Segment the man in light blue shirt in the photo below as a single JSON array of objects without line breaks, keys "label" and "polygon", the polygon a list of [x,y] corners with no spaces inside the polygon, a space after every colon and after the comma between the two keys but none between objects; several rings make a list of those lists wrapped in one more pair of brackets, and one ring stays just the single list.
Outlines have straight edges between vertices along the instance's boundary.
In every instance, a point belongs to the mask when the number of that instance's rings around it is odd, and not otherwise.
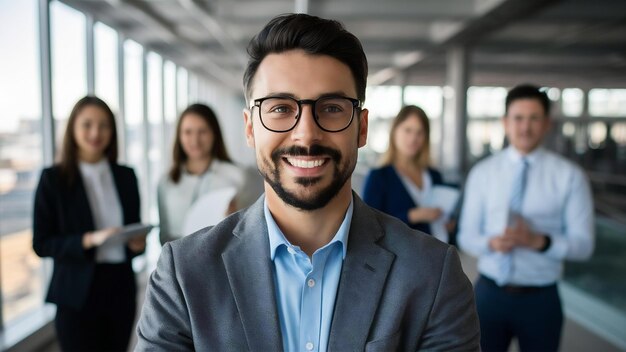
[{"label": "man in light blue shirt", "polygon": [[506,351],[512,338],[517,337],[522,351],[556,351],[559,345],[562,322],[562,309],[556,285],[563,271],[563,260],[585,260],[591,256],[594,245],[594,226],[593,204],[589,184],[582,170],[571,162],[541,147],[541,143],[550,126],[548,97],[535,86],[522,85],[512,89],[506,99],[506,114],[503,120],[506,135],[510,143],[508,148],[478,163],[470,172],[466,185],[458,239],[461,249],[479,258],[478,269],[481,274],[475,288],[481,328],[481,346],[484,351]]},{"label": "man in light blue shirt", "polygon": [[287,351],[295,351],[302,350],[302,344],[298,341],[304,341],[304,348],[308,350],[316,350],[323,351],[327,350],[331,321],[342,265],[347,251],[348,237],[353,210],[353,205],[350,201],[350,205],[339,229],[331,241],[314,252],[311,258],[297,246],[293,245],[287,240],[270,213],[266,203],[264,203],[264,211],[268,229],[270,247],[271,253],[270,257],[274,263],[276,292],[276,298],[282,334],[283,345]]},{"label": "man in light blue shirt", "polygon": [[338,22],[303,14],[277,16],[249,44],[250,60],[244,78],[247,107],[244,112],[246,142],[255,151],[258,170],[264,178],[265,194],[250,208],[232,215],[215,226],[165,244],[157,268],[151,276],[138,328],[137,350],[260,351],[312,351],[479,350],[479,329],[471,283],[463,273],[457,253],[453,248],[423,233],[412,230],[399,220],[368,207],[351,189],[351,176],[356,165],[358,149],[367,143],[368,111],[364,107],[367,73],[367,61],[361,43]]}]

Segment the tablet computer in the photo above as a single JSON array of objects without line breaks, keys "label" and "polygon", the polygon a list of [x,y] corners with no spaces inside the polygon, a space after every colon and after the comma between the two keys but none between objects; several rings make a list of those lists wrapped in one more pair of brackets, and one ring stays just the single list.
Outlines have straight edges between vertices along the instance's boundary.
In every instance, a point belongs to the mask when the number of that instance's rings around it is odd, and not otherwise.
[{"label": "tablet computer", "polygon": [[123,226],[118,232],[107,239],[103,244],[104,245],[124,244],[129,240],[133,238],[148,234],[153,227],[152,225],[137,223]]}]

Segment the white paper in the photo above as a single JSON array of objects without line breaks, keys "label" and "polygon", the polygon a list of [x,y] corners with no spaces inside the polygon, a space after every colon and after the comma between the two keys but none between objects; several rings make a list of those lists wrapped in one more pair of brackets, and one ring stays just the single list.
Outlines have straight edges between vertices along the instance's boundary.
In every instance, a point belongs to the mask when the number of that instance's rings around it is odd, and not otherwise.
[{"label": "white paper", "polygon": [[236,190],[233,186],[212,191],[206,193],[196,200],[187,213],[184,220],[182,229],[185,236],[205,227],[214,225],[225,218],[230,203],[236,194]]},{"label": "white paper", "polygon": [[435,237],[444,242],[448,243],[448,233],[445,226],[456,206],[460,196],[460,191],[457,189],[452,187],[439,185],[432,186],[432,188],[425,202],[424,206],[442,209],[442,214],[437,220],[430,223],[431,234]]},{"label": "white paper", "polygon": [[458,189],[448,186],[434,185],[431,190],[428,201],[428,206],[433,207],[440,208],[447,218],[451,215],[455,208],[459,199],[460,193]]}]

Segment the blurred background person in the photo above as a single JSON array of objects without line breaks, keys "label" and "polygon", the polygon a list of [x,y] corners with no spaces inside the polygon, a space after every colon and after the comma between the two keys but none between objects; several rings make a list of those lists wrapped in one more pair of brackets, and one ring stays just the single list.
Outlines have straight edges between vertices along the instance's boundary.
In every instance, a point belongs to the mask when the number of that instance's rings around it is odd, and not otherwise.
[{"label": "blurred background person", "polygon": [[433,234],[430,224],[442,217],[442,209],[425,205],[429,200],[430,192],[433,186],[443,184],[442,174],[430,166],[430,131],[428,118],[426,114],[421,108],[414,105],[402,107],[391,126],[388,148],[381,160],[382,167],[372,170],[366,178],[363,194],[363,200],[369,205],[388,214],[398,218],[413,228],[429,234]]},{"label": "blurred background person", "polygon": [[117,164],[117,135],[114,116],[107,104],[97,97],[87,96],[78,101],[74,106],[68,121],[58,164],[43,170],[35,195],[33,231],[33,250],[41,257],[53,257],[54,269],[46,300],[57,305],[55,326],[60,347],[65,351],[125,351],[128,346],[136,309],[136,284],[131,259],[145,250],[145,235],[127,242],[114,244],[104,243],[108,238],[116,234],[121,226],[140,222],[140,203],[137,179],[132,169]]},{"label": "blurred background person", "polygon": [[233,163],[228,154],[216,115],[210,107],[202,104],[192,104],[181,113],[177,123],[175,140],[174,140],[172,165],[168,173],[161,178],[158,185],[157,195],[160,223],[160,239],[162,244],[176,239],[188,234],[183,232],[185,218],[192,205],[203,195],[209,192],[228,187],[234,187],[238,193],[232,200],[224,216],[233,212],[242,206],[238,200],[238,196],[244,188],[246,181],[246,175],[244,171]]},{"label": "blurred background person", "polygon": [[520,85],[510,90],[505,101],[505,114],[503,121],[506,136],[510,144],[506,149],[480,162],[473,167],[467,179],[458,238],[460,248],[478,258],[479,280],[474,284],[481,329],[481,346],[483,351],[506,351],[513,337],[517,338],[521,351],[558,351],[563,321],[563,313],[557,283],[563,274],[563,260],[585,260],[591,256],[594,246],[594,208],[589,183],[580,167],[560,156],[541,147],[542,142],[550,126],[550,103],[546,93],[531,85]]}]

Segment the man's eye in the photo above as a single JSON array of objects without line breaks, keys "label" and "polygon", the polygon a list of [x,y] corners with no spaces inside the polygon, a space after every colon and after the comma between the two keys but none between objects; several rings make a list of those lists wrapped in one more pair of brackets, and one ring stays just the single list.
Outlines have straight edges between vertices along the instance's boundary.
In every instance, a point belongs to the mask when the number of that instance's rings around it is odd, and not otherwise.
[{"label": "man's eye", "polygon": [[282,114],[289,113],[291,110],[291,108],[287,106],[276,106],[272,108],[267,112],[272,113]]},{"label": "man's eye", "polygon": [[339,113],[343,111],[343,110],[340,106],[334,105],[331,105],[323,107],[322,111],[326,113]]}]

